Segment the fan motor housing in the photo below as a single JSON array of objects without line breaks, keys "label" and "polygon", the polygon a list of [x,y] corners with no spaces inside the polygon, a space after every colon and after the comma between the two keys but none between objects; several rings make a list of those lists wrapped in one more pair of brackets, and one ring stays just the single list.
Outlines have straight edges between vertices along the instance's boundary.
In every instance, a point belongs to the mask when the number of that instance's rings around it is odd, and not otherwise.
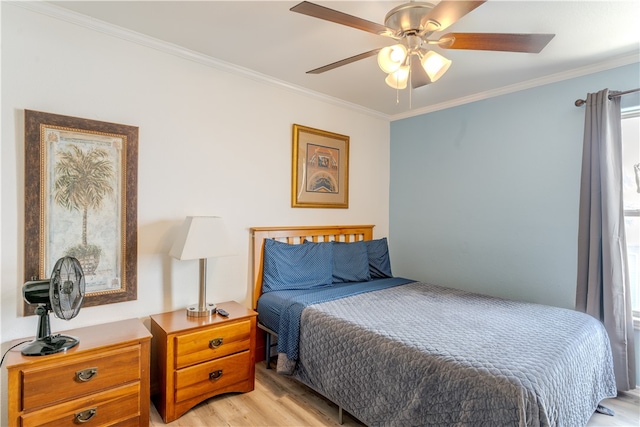
[{"label": "fan motor housing", "polygon": [[425,18],[434,7],[433,4],[426,2],[413,2],[403,4],[394,8],[388,12],[385,18],[385,26],[396,31],[395,37],[403,37],[408,34],[428,36],[439,28],[440,24],[436,21]]},{"label": "fan motor housing", "polygon": [[32,304],[49,304],[50,300],[50,285],[49,280],[40,280],[38,281],[32,281],[26,282],[23,286],[23,298],[27,303]]}]

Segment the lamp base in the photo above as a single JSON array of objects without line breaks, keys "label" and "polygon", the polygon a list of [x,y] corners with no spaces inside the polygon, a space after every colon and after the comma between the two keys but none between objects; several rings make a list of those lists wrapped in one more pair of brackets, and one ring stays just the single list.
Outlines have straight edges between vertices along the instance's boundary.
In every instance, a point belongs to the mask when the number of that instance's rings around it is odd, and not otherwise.
[{"label": "lamp base", "polygon": [[187,308],[187,317],[202,317],[211,316],[216,313],[216,305],[212,303],[206,303],[203,310],[197,305],[192,305]]}]

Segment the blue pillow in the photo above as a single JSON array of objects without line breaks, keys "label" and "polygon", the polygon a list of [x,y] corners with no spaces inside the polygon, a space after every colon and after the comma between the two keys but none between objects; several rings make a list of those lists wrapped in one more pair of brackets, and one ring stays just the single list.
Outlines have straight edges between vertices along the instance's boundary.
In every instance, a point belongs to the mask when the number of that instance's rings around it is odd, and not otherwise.
[{"label": "blue pillow", "polygon": [[369,267],[371,279],[380,278],[388,278],[392,276],[387,240],[385,237],[381,239],[365,241],[367,247]]},{"label": "blue pillow", "polygon": [[262,287],[263,293],[279,290],[304,289],[309,289],[322,286],[332,285],[333,257],[333,245],[311,244],[287,244],[271,239],[266,239],[264,245],[263,282]]},{"label": "blue pillow", "polygon": [[367,246],[364,241],[345,243],[343,242],[332,242],[333,246],[333,257],[334,261],[333,274],[333,283],[354,282],[369,281],[371,278],[369,270],[369,264]]}]

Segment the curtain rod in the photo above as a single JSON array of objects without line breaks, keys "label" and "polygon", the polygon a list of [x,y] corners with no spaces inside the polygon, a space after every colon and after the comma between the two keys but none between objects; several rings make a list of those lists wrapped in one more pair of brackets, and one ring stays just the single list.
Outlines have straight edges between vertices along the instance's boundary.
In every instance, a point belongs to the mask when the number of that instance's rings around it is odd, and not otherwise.
[{"label": "curtain rod", "polygon": [[[608,96],[609,100],[615,97],[618,97],[623,95],[640,91],[640,88],[635,88],[637,89],[633,89],[621,92],[613,93],[609,95]],[[581,99],[577,99],[574,103],[576,107],[580,107],[586,103],[586,100]]]}]

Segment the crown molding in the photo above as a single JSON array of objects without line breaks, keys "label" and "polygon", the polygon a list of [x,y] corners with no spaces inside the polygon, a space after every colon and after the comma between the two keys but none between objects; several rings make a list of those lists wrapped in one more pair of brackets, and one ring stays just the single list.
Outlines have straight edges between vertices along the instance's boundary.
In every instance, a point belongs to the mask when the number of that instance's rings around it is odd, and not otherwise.
[{"label": "crown molding", "polygon": [[563,72],[550,75],[487,91],[481,92],[475,94],[422,108],[391,116],[391,121],[399,120],[429,113],[470,103],[528,89],[603,71],[631,64],[640,62],[640,56],[636,53],[632,53],[615,58],[592,64]]},{"label": "crown molding", "polygon": [[327,103],[359,112],[367,115],[386,120],[391,120],[389,115],[351,103],[274,78],[234,64],[214,58],[169,42],[164,41],[112,24],[42,1],[6,1],[6,3],[95,31],[172,55],[184,59],[196,62],[203,65],[262,83],[283,89]]}]

